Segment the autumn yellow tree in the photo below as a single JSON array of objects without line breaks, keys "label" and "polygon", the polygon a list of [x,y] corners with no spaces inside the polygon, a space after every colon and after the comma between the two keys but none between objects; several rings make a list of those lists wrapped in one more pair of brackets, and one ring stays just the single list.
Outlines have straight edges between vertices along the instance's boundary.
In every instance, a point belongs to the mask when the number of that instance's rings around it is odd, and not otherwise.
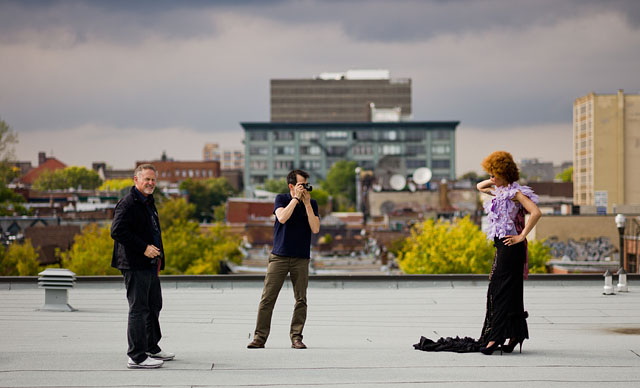
[{"label": "autumn yellow tree", "polygon": [[73,245],[70,250],[61,253],[62,266],[72,271],[78,275],[116,275],[120,273],[117,269],[111,267],[111,262],[113,250],[113,241],[110,235],[110,226],[100,226],[96,224],[91,224],[83,228],[82,233],[75,236]]},{"label": "autumn yellow tree", "polygon": [[494,249],[491,242],[486,239],[486,235],[467,216],[454,222],[429,220],[416,226],[412,231],[411,236],[407,238],[399,254],[398,261],[399,266],[405,273],[412,274],[478,273],[489,273],[494,255]]},{"label": "autumn yellow tree", "polygon": [[534,241],[529,241],[528,245],[528,249],[529,257],[528,256],[529,272],[532,273],[547,273],[546,264],[547,262],[552,259],[551,251],[550,247],[544,244],[545,240],[536,240]]},{"label": "autumn yellow tree", "polygon": [[27,239],[22,243],[14,243],[5,248],[0,246],[0,276],[35,276],[40,272],[41,268],[38,260],[39,256],[39,252],[34,247],[29,239]]}]

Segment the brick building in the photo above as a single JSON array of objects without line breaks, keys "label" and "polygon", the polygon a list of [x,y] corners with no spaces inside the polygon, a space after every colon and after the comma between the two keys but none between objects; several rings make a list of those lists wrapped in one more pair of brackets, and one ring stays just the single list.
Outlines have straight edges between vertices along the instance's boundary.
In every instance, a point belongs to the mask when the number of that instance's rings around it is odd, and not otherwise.
[{"label": "brick building", "polygon": [[217,161],[174,161],[168,160],[166,161],[137,161],[135,166],[148,163],[153,164],[157,170],[157,178],[160,185],[165,184],[176,184],[190,178],[194,180],[216,178],[221,176],[220,163]]}]

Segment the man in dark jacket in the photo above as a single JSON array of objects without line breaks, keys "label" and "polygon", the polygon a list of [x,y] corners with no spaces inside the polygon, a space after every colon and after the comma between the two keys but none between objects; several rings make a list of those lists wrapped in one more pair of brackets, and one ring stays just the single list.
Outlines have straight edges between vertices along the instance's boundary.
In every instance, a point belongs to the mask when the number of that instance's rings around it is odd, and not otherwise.
[{"label": "man in dark jacket", "polygon": [[118,269],[123,273],[129,305],[128,326],[128,368],[160,368],[164,361],[173,359],[176,355],[161,350],[157,343],[162,339],[158,318],[162,305],[161,287],[158,275],[165,263],[158,215],[152,195],[156,185],[156,168],[150,164],[142,164],[134,170],[134,185],[128,194],[120,200],[116,206],[111,229],[111,236],[115,242],[111,266]]}]

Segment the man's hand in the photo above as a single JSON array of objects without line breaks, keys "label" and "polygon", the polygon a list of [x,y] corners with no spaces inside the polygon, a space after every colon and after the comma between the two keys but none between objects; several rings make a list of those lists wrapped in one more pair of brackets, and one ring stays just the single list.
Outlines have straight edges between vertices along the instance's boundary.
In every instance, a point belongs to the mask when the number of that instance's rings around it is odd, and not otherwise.
[{"label": "man's hand", "polygon": [[303,199],[303,197],[306,191],[303,186],[303,183],[297,183],[294,190],[295,194],[295,198],[296,196],[301,202]]},{"label": "man's hand", "polygon": [[160,250],[156,247],[153,245],[148,245],[144,253],[145,256],[152,259],[160,255]]},{"label": "man's hand", "polygon": [[304,205],[310,205],[310,201],[311,197],[310,193],[308,191],[304,190],[301,199]]}]

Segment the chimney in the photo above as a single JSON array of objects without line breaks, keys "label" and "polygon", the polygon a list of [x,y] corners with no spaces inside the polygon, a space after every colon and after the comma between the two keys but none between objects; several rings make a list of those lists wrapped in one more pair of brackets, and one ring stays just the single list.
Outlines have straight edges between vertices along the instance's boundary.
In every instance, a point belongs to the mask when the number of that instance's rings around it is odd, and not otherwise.
[{"label": "chimney", "polygon": [[42,165],[43,164],[47,161],[46,153],[44,152],[39,152],[38,155],[38,166]]}]

